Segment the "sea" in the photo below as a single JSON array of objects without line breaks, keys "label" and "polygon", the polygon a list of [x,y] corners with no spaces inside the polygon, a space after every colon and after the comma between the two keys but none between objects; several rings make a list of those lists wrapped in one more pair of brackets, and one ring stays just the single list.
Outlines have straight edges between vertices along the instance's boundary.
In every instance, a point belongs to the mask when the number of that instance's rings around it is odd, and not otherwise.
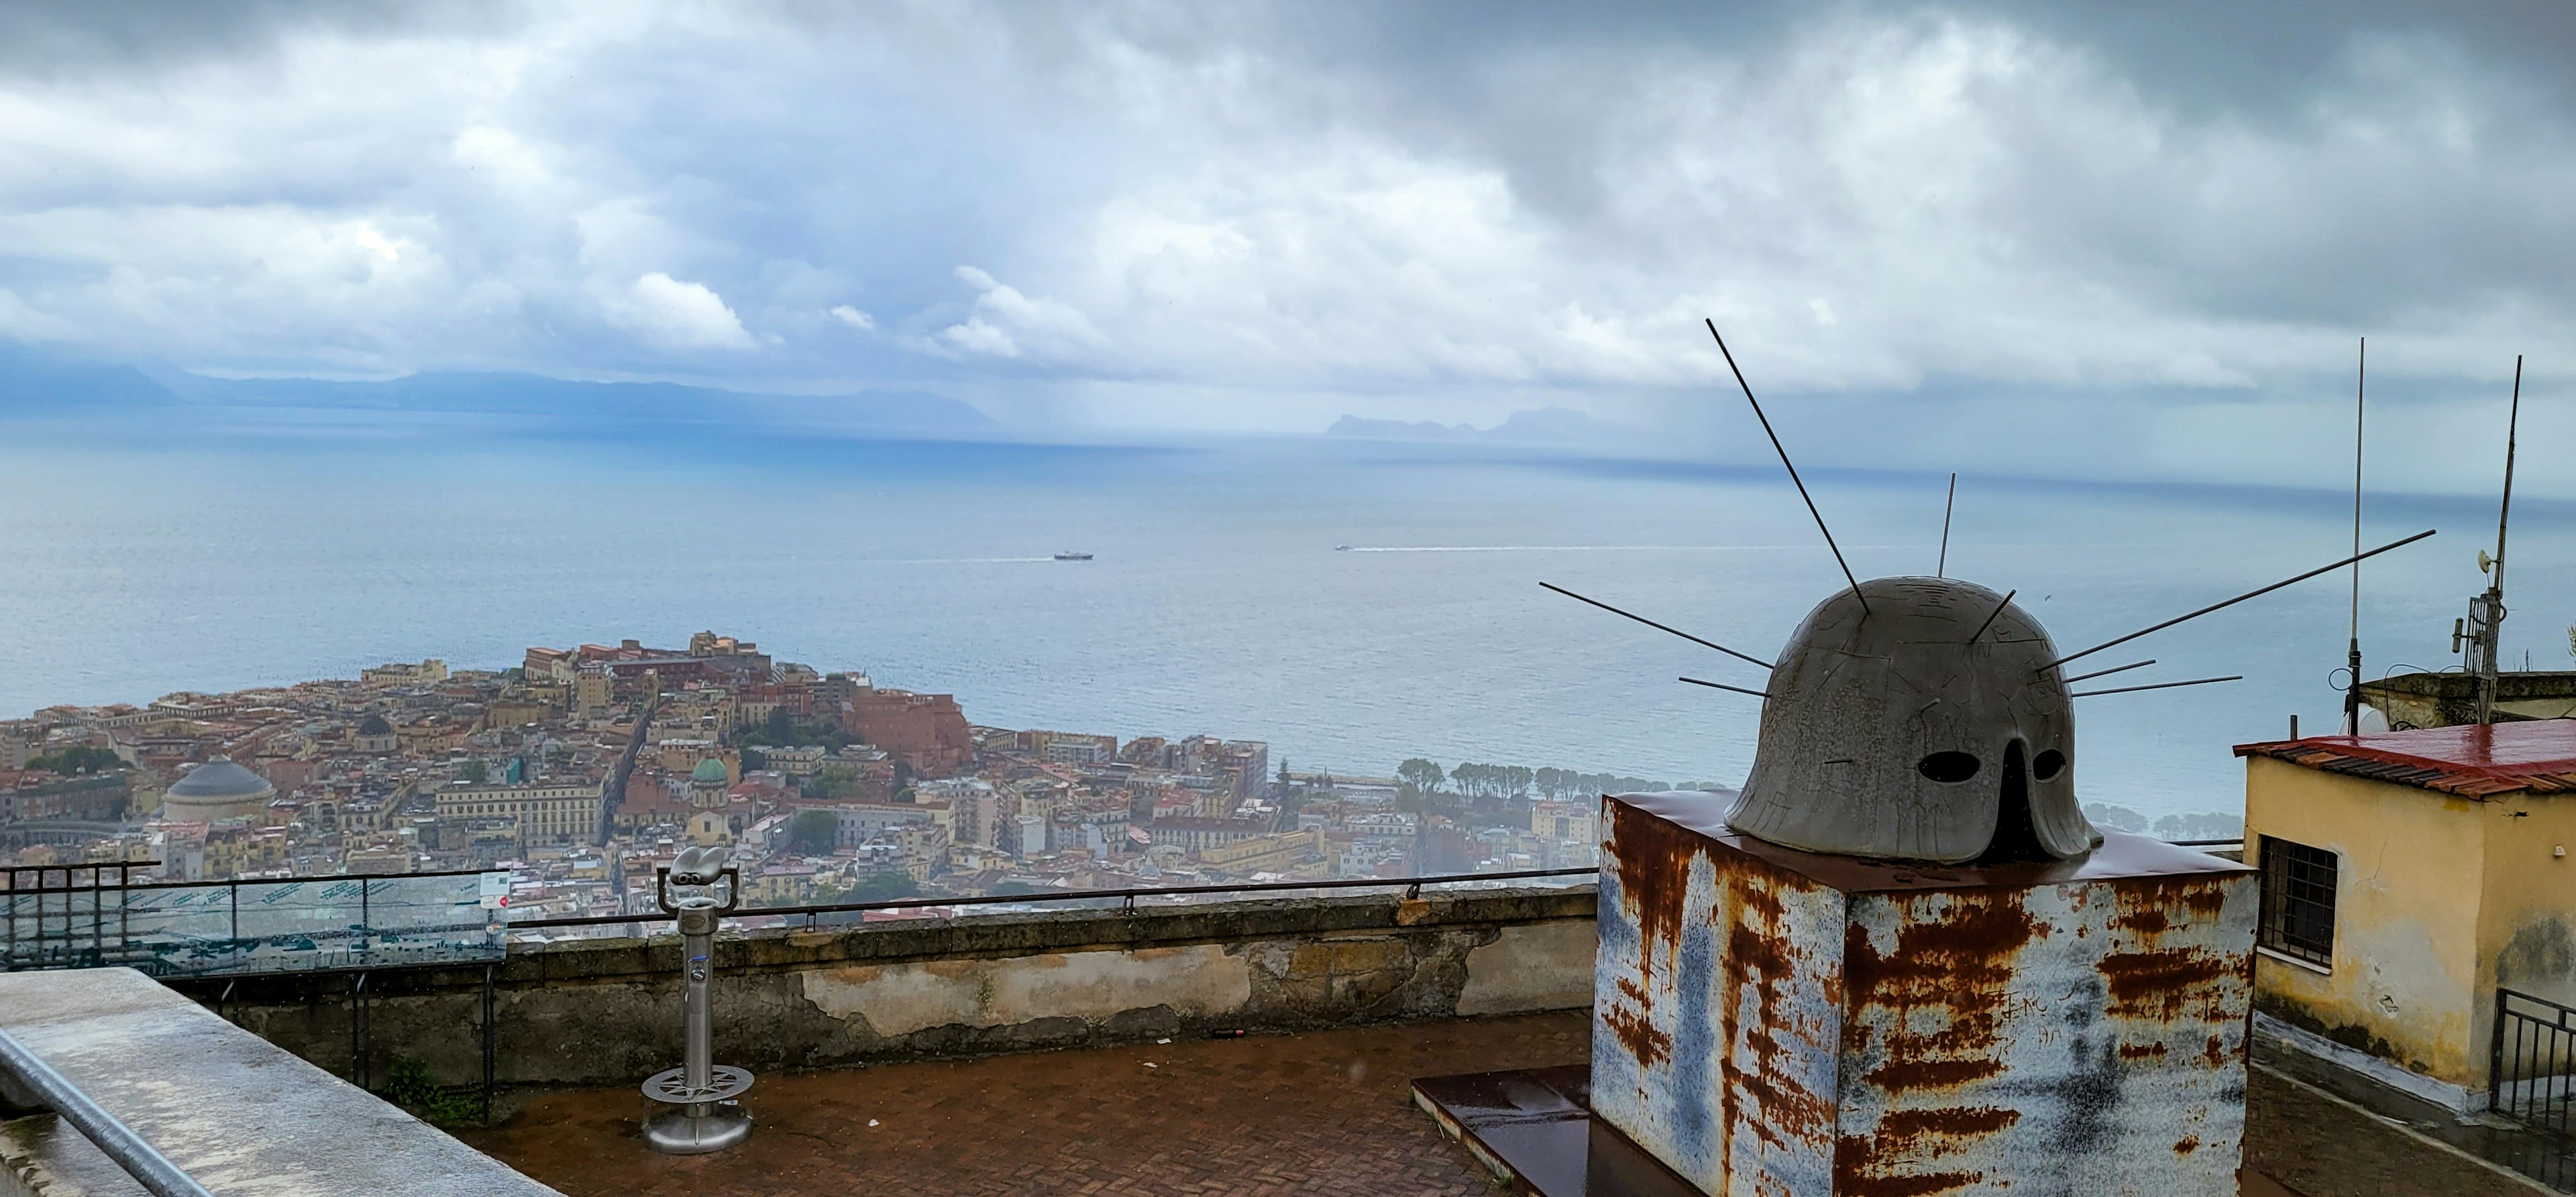
[{"label": "sea", "polygon": [[[0,434],[0,714],[341,676],[381,662],[439,657],[454,667],[506,668],[528,647],[635,639],[668,646],[710,629],[824,670],[863,669],[881,686],[955,694],[971,721],[1013,728],[1264,740],[1292,770],[1385,776],[1408,757],[1607,772],[1671,783],[1738,784],[1752,761],[1760,699],[1679,683],[1681,675],[1758,689],[1759,668],[1543,590],[1548,581],[1765,659],[1843,576],[1778,467],[1635,460],[1444,444],[1298,439],[1069,444],[871,439],[790,427],[678,425],[586,435],[489,416],[203,408],[165,416],[10,420]],[[2336,560],[2350,549],[2349,492],[1961,475],[1943,560],[1945,474],[1836,470],[1819,463],[1805,477],[1860,576],[1946,572],[2012,591],[2069,652]],[[2242,769],[2230,746],[2335,726],[2351,599],[2349,571],[2337,571],[2096,655],[2097,667],[2154,659],[2099,686],[2243,675],[2242,681],[2078,699],[2080,795],[2155,816],[2242,811]],[[2439,537],[2375,558],[2364,571],[2359,626],[2369,673],[2451,666],[2450,625],[2483,582],[2473,555],[2495,541],[2495,499],[2373,493],[2363,527],[2368,545],[2437,527]],[[2516,505],[2505,657],[2511,667],[2568,668],[2576,506],[2530,499]]]}]

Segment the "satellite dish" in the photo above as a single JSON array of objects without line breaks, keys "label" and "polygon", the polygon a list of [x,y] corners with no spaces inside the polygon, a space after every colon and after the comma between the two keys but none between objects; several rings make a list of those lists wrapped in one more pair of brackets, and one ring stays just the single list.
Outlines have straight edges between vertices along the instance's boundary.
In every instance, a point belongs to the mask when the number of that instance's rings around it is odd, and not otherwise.
[{"label": "satellite dish", "polygon": [[2478,567],[2482,574],[2489,572],[2493,564],[2493,560],[2487,552],[2482,549],[2477,553]]}]

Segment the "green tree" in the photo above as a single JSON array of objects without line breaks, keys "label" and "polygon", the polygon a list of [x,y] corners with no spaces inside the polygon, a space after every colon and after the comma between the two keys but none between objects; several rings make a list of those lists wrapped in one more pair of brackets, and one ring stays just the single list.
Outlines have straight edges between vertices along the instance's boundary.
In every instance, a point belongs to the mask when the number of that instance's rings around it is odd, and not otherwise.
[{"label": "green tree", "polygon": [[858,787],[858,777],[854,768],[842,764],[826,765],[807,782],[807,792],[814,797],[827,800],[836,800],[854,794]]},{"label": "green tree", "polygon": [[459,777],[471,784],[484,784],[488,779],[488,768],[481,758],[468,758],[459,769]]},{"label": "green tree", "polygon": [[1401,763],[1397,769],[1397,778],[1414,786],[1416,790],[1426,795],[1439,790],[1445,779],[1443,771],[1440,766],[1426,759],[1412,758]]},{"label": "green tree", "polygon": [[838,817],[833,811],[819,809],[799,810],[789,821],[786,840],[787,850],[792,853],[809,856],[825,856],[834,851],[838,834]]},{"label": "green tree", "polygon": [[920,888],[908,874],[900,872],[883,872],[863,878],[846,891],[840,900],[855,902],[889,901],[920,897]]},{"label": "green tree", "polygon": [[27,762],[27,768],[69,775],[110,771],[125,768],[125,763],[112,749],[85,745],[74,745],[50,754],[34,757]]},{"label": "green tree", "polygon": [[746,746],[740,752],[742,770],[747,772],[766,769],[768,765],[765,754],[760,749]]}]

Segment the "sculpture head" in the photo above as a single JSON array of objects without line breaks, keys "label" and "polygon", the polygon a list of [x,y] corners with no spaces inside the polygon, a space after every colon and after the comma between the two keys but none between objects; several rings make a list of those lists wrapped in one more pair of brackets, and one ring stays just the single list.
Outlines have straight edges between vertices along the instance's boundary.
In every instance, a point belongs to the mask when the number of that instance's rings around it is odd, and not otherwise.
[{"label": "sculpture head", "polygon": [[2072,716],[2053,645],[2036,620],[1986,587],[1948,578],[1900,577],[1866,581],[1819,604],[1793,634],[1769,676],[1753,770],[1726,823],[1739,832],[1807,851],[1945,863],[2079,857],[2101,842],[2075,797]]}]

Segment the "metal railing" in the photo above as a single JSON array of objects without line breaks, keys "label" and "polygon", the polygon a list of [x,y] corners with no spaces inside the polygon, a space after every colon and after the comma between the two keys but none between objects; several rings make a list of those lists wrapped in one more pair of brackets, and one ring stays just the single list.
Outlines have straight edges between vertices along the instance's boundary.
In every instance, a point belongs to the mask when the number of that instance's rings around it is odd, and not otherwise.
[{"label": "metal railing", "polygon": [[106,1110],[7,1032],[0,1030],[0,1066],[14,1084],[24,1089],[74,1127],[155,1197],[212,1197],[211,1193],[119,1119]]},{"label": "metal railing", "polygon": [[157,862],[8,868],[0,892],[0,971],[128,965],[159,977],[219,972],[314,971],[497,958],[502,954],[499,911],[482,909],[482,895],[504,893],[507,874],[494,870],[437,870],[407,873],[238,878],[204,881],[134,881],[130,872]]},{"label": "metal railing", "polygon": [[[743,907],[732,913],[735,919],[765,916],[803,917],[811,928],[819,915],[884,910],[1120,899],[1122,909],[1133,911],[1138,898],[1287,891],[1404,887],[1407,899],[1418,897],[1423,886],[1462,882],[1595,875],[1598,867],[1589,867],[1391,878],[1359,878],[1161,887],[1110,888],[936,898],[917,898],[767,907]],[[537,929],[643,923],[668,920],[671,916],[656,911],[643,913],[514,920],[507,925],[512,932]]]},{"label": "metal railing", "polygon": [[[1132,912],[1138,898],[1310,890],[1404,887],[1407,899],[1418,897],[1423,886],[1450,883],[1596,875],[1598,866],[1391,878],[1358,878],[1160,887],[1140,887],[1042,891],[1028,893],[904,899],[741,908],[733,913],[735,919],[770,916],[805,919],[809,929],[817,925],[818,915],[872,911],[1115,899]],[[666,921],[670,917],[657,911],[624,914],[515,919],[506,924],[511,932]],[[2174,846],[2194,848],[2241,848],[2242,838],[2164,841]]]},{"label": "metal railing", "polygon": [[2571,1089],[2576,1087],[2576,1008],[2499,987],[2491,1051],[2490,1108],[2497,1115],[2531,1128],[2566,1136],[2570,1134]]}]

